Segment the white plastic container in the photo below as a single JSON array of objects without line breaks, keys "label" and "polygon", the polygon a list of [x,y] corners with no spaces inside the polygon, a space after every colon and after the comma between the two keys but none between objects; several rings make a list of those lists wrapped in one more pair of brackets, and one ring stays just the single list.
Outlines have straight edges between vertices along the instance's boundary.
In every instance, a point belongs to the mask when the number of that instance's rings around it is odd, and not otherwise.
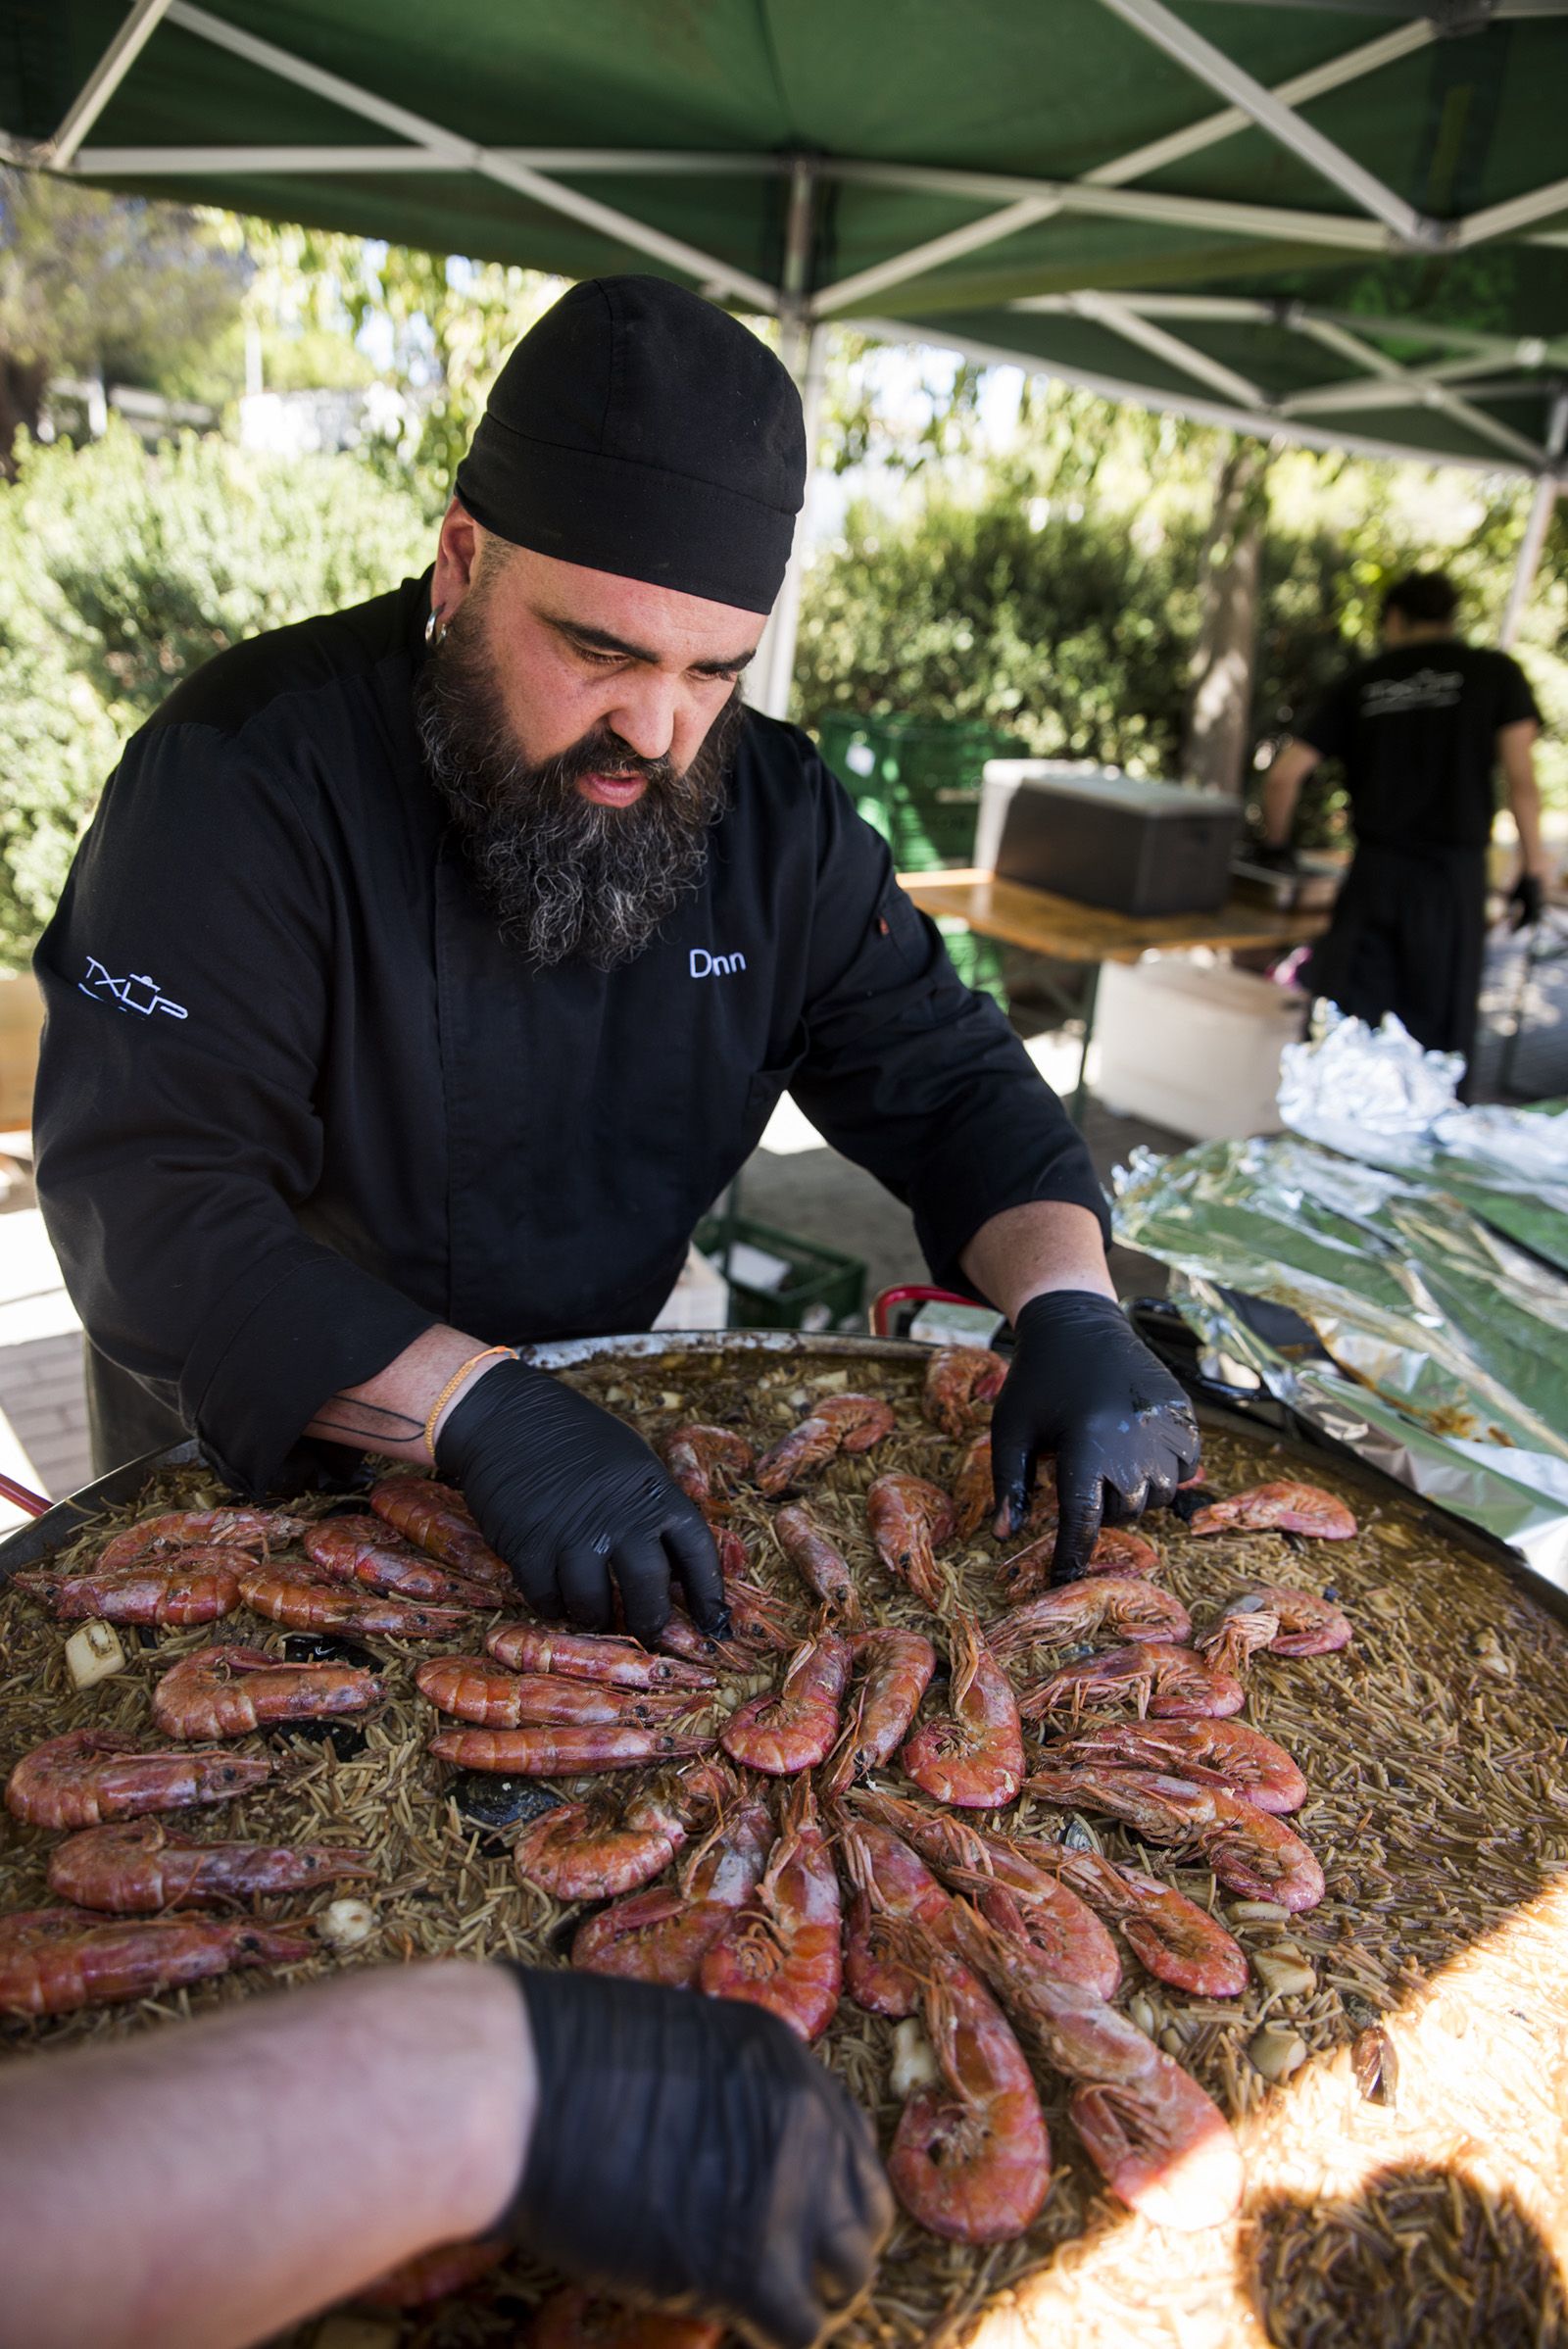
[{"label": "white plastic container", "polygon": [[1095,1026],[1099,1054],[1098,1097],[1107,1108],[1167,1127],[1200,1142],[1282,1130],[1276,1100],[1282,1051],[1301,1036],[1308,1000],[1298,991],[1227,964],[1178,955],[1150,955],[1135,965],[1107,964],[1102,969]]}]

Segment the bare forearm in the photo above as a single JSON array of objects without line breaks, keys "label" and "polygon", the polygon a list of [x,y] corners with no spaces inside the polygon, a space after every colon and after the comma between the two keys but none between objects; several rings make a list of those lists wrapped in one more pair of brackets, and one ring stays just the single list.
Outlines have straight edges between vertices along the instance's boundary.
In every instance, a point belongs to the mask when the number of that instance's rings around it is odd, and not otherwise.
[{"label": "bare forearm", "polygon": [[1036,1201],[1005,1210],[983,1225],[960,1256],[961,1268],[976,1289],[1011,1320],[1031,1297],[1055,1290],[1086,1290],[1113,1299],[1116,1294],[1108,1272],[1099,1220],[1086,1208],[1063,1201]]},{"label": "bare forearm", "polygon": [[520,2173],[535,2111],[535,2069],[522,1999],[499,1968],[448,1965],[362,1973],[111,2046],[12,2062],[0,2080],[0,2349],[243,2349],[337,2299],[422,2249],[481,2232],[502,2211]]},{"label": "bare forearm", "polygon": [[1510,779],[1509,802],[1519,841],[1522,869],[1543,879],[1547,876],[1548,862],[1542,831],[1542,805],[1539,787],[1531,771],[1516,781]]},{"label": "bare forearm", "polygon": [[1319,755],[1306,745],[1290,739],[1282,747],[1264,780],[1261,797],[1261,816],[1264,845],[1281,850],[1289,845],[1301,784],[1318,762]]},{"label": "bare forearm", "polygon": [[[425,1440],[425,1425],[432,1406],[462,1365],[483,1350],[485,1342],[443,1324],[430,1328],[372,1379],[333,1396],[317,1414],[305,1432],[318,1439],[430,1466],[431,1454]],[[468,1380],[449,1396],[442,1412],[442,1420],[472,1379],[483,1375],[497,1356],[476,1365]]]}]

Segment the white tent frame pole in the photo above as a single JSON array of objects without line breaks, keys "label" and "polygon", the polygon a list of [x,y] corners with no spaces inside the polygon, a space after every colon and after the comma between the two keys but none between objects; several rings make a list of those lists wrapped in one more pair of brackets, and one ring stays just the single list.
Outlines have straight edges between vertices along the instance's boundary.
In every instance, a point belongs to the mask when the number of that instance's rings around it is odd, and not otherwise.
[{"label": "white tent frame pole", "polygon": [[1264,395],[1256,385],[1182,339],[1138,314],[1133,308],[1114,297],[1088,290],[1069,297],[1075,313],[1102,325],[1231,400],[1254,410],[1267,406]]},{"label": "white tent frame pole", "polygon": [[[83,147],[75,159],[75,171],[82,176],[198,175],[215,171],[386,173],[427,171],[451,171],[455,167],[447,151],[411,145],[279,145],[268,146]],[[789,172],[787,157],[662,152],[493,147],[484,151],[498,162],[545,172],[567,171],[584,174],[632,171],[649,175],[779,177]],[[48,166],[50,157],[32,150],[20,159]]]},{"label": "white tent frame pole", "polygon": [[185,0],[170,0],[168,21],[246,60],[444,157],[448,169],[472,170],[545,206],[662,261],[704,285],[738,295],[768,314],[777,308],[778,291],[754,275],[530,169],[481,146],[258,37],[226,24]]},{"label": "white tent frame pole", "polygon": [[1411,247],[1432,248],[1446,240],[1443,227],[1420,213],[1181,19],[1158,0],[1101,0],[1101,5],[1122,19],[1219,94]]},{"label": "white tent frame pole", "polygon": [[1066,209],[1095,217],[1148,220],[1173,225],[1190,225],[1275,241],[1316,244],[1383,254],[1397,242],[1382,224],[1357,215],[1321,213],[1158,191],[1096,185],[1087,180],[1048,181],[1017,174],[958,171],[948,168],[894,165],[860,159],[833,158],[823,166],[824,173],[849,184],[900,188],[952,195],[976,202],[1054,197]]},{"label": "white tent frame pole", "polygon": [[137,0],[78,93],[45,151],[45,160],[56,170],[68,170],[89,130],[114,95],[169,9],[172,0]]},{"label": "white tent frame pole", "polygon": [[802,399],[807,462],[803,500],[780,591],[763,630],[753,671],[748,673],[748,702],[767,715],[782,719],[788,716],[798,633],[804,569],[808,553],[825,357],[825,330],[811,318],[807,301],[814,221],[814,165],[799,158],[793,167],[785,229],[780,314],[780,355],[793,375]]},{"label": "white tent frame pole", "polygon": [[1453,226],[1452,243],[1458,247],[1468,247],[1479,242],[1513,232],[1538,220],[1568,210],[1568,179],[1562,179],[1466,216]]},{"label": "white tent frame pole", "polygon": [[1568,436],[1568,394],[1559,393],[1553,405],[1546,438],[1551,466],[1542,472],[1537,481],[1512,576],[1507,603],[1496,640],[1505,652],[1515,643],[1530,599],[1561,483],[1556,467]]},{"label": "white tent frame pole", "polygon": [[[1282,410],[1253,411],[1179,391],[1157,390],[1152,385],[1074,366],[956,331],[945,321],[928,337],[931,347],[954,351],[982,365],[1007,367],[1061,381],[1151,412],[1181,415],[1197,421],[1332,454],[1345,453],[1490,474],[1505,473],[1537,475],[1540,461],[1503,463],[1494,458],[1420,449],[1361,432],[1319,429]],[[858,332],[891,344],[908,346],[922,339],[913,321],[864,317],[840,322]]]},{"label": "white tent frame pole", "polygon": [[[1359,336],[1304,311],[1289,314],[1289,323],[1375,377],[1407,386],[1412,401],[1445,411],[1467,428],[1527,463],[1533,471],[1548,462],[1545,450],[1491,416],[1446,385],[1404,367]],[[1313,400],[1309,392],[1279,403],[1282,416],[1298,411],[1300,402]]]}]

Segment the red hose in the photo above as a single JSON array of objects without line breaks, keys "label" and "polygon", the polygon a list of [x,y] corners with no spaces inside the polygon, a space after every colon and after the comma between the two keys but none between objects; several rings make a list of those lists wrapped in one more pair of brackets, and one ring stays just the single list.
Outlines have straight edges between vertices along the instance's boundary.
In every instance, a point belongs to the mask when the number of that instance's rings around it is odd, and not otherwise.
[{"label": "red hose", "polygon": [[872,1303],[870,1316],[873,1335],[886,1339],[893,1310],[903,1303],[941,1302],[972,1307],[975,1298],[934,1287],[908,1284],[890,1287],[879,1293]]},{"label": "red hose", "polygon": [[0,1496],[11,1502],[35,1519],[45,1514],[54,1506],[53,1501],[0,1473]]}]

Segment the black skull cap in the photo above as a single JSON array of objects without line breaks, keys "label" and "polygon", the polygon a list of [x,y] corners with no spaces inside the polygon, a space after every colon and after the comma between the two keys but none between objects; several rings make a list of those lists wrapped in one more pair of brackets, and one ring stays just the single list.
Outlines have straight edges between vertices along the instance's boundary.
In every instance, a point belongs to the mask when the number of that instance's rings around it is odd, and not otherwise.
[{"label": "black skull cap", "polygon": [[805,487],[807,454],[801,399],[786,368],[745,324],[706,299],[662,277],[625,275],[582,281],[564,295],[514,346],[499,375],[456,479],[455,495],[477,522],[503,539],[572,563],[660,585],[757,613],[769,612],[782,582]]}]

